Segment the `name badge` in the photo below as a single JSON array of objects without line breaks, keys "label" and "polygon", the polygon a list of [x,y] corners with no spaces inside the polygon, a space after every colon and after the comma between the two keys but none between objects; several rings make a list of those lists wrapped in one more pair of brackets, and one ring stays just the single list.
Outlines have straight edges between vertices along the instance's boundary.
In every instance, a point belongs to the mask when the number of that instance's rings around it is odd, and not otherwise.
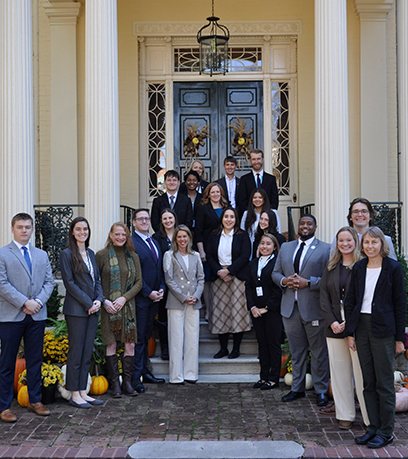
[{"label": "name badge", "polygon": [[256,287],[256,293],[258,297],[263,296],[263,289],[260,285],[259,287]]},{"label": "name badge", "polygon": [[313,321],[312,322],[312,326],[319,326],[319,320],[315,320]]}]

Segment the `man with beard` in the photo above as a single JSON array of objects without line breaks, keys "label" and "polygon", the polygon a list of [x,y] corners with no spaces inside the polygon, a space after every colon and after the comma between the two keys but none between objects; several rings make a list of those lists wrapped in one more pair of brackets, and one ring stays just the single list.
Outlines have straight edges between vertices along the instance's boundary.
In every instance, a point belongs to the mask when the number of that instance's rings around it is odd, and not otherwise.
[{"label": "man with beard", "polygon": [[281,311],[284,327],[287,335],[292,356],[293,378],[292,390],[282,398],[282,401],[287,402],[305,397],[305,380],[309,346],[311,353],[311,371],[317,398],[317,406],[325,406],[328,402],[329,374],[329,366],[328,355],[324,331],[324,315],[320,306],[319,283],[325,267],[329,259],[330,245],[317,239],[315,233],[317,226],[315,217],[310,214],[305,214],[299,219],[298,232],[299,239],[283,244],[279,253],[272,276],[273,281],[284,289],[281,304]]}]

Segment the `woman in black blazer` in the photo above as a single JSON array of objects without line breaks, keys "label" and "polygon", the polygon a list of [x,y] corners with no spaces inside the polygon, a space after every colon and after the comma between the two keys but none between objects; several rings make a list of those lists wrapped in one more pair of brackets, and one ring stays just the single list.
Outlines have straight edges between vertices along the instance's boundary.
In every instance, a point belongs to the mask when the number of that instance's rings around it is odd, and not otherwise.
[{"label": "woman in black blazer", "polygon": [[255,233],[255,235],[252,252],[254,258],[257,257],[257,252],[260,240],[263,235],[268,233],[274,235],[278,242],[280,247],[283,243],[287,242],[285,236],[278,232],[277,227],[277,218],[275,212],[271,210],[261,212],[259,223]]},{"label": "woman in black blazer", "polygon": [[200,181],[200,177],[196,171],[191,170],[185,174],[184,177],[185,191],[183,186],[183,192],[180,188],[180,193],[184,194],[190,198],[191,203],[193,210],[193,229],[195,226],[195,222],[197,214],[197,210],[199,206],[200,202],[204,195],[196,191]]},{"label": "woman in black blazer", "polygon": [[87,220],[82,217],[77,217],[70,224],[68,236],[68,247],[60,254],[60,265],[62,277],[66,291],[63,309],[68,327],[69,349],[67,360],[66,389],[72,392],[70,404],[78,408],[89,408],[93,405],[98,405],[104,402],[88,396],[86,392],[90,362],[92,356],[94,341],[98,325],[98,318],[103,300],[103,296],[99,272],[96,262],[94,252],[89,248],[90,230]]},{"label": "woman in black blazer", "polygon": [[395,394],[393,372],[394,355],[404,351],[406,309],[406,299],[403,270],[400,263],[389,258],[389,247],[381,230],[376,227],[371,227],[362,235],[361,250],[365,258],[355,264],[353,269],[346,306],[346,332],[351,349],[357,349],[364,380],[364,396],[370,422],[366,434],[355,439],[357,444],[377,448],[383,447],[393,440],[395,408]]},{"label": "woman in black blazer", "polygon": [[[209,182],[205,180],[206,176],[205,168],[204,163],[200,160],[196,160],[192,163],[190,171],[191,170],[197,172],[197,173],[199,177],[199,182],[197,186],[197,192],[203,195],[206,189],[206,188],[209,184]],[[181,193],[186,194],[187,189],[185,183],[182,183],[179,190]]]},{"label": "woman in black blazer", "polygon": [[[209,325],[211,333],[218,333],[221,349],[213,358],[221,358],[228,355],[228,358],[233,359],[240,356],[240,346],[244,331],[250,330],[251,326],[245,298],[245,282],[248,276],[248,264],[251,250],[251,246],[248,234],[240,229],[238,215],[234,208],[225,208],[221,215],[221,224],[218,230],[214,231],[210,236],[207,247],[208,264],[211,270],[212,315]],[[233,336],[233,351],[228,354],[228,337],[231,332]]]},{"label": "woman in black blazer", "polygon": [[262,236],[259,243],[259,258],[252,259],[249,266],[249,273],[246,288],[247,307],[251,312],[252,320],[258,343],[260,367],[260,379],[252,388],[264,390],[279,388],[279,381],[281,366],[281,342],[283,326],[280,311],[280,305],[282,293],[280,288],[270,280],[279,250],[279,244],[275,236],[267,233]]}]

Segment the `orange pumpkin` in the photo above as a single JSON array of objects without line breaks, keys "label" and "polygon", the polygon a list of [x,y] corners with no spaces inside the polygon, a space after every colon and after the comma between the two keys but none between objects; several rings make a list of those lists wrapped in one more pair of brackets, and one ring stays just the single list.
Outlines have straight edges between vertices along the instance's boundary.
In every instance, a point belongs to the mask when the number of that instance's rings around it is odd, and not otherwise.
[{"label": "orange pumpkin", "polygon": [[27,407],[29,403],[28,390],[28,389],[27,385],[23,385],[20,389],[17,396],[17,400],[20,406],[25,407]]},{"label": "orange pumpkin", "polygon": [[17,394],[18,394],[18,384],[20,376],[20,375],[26,368],[26,362],[24,358],[17,358],[15,368],[14,387],[14,393]]},{"label": "orange pumpkin", "polygon": [[17,390],[17,395],[20,390],[21,388],[22,387],[27,384],[22,383],[18,383]]},{"label": "orange pumpkin", "polygon": [[99,376],[93,376],[92,379],[92,383],[90,389],[90,394],[95,395],[101,395],[105,393],[107,391],[108,387],[108,383],[107,379],[103,376]]},{"label": "orange pumpkin", "polygon": [[288,372],[287,369],[286,364],[289,357],[289,355],[283,355],[281,358],[281,366],[280,377],[283,378],[286,374]]},{"label": "orange pumpkin", "polygon": [[152,335],[148,342],[148,358],[153,357],[156,349],[156,342]]}]

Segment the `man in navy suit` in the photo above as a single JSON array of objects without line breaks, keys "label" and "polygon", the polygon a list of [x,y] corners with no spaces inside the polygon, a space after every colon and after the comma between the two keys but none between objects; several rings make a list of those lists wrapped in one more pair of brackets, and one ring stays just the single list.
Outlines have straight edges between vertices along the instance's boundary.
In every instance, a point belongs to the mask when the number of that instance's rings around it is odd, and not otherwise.
[{"label": "man in navy suit", "polygon": [[41,404],[41,368],[43,357],[43,351],[44,331],[47,312],[46,304],[53,290],[54,282],[48,257],[45,252],[30,245],[29,241],[34,231],[32,216],[25,213],[19,213],[12,218],[12,225],[13,241],[0,249],[0,336],[1,344],[0,367],[0,419],[4,422],[14,422],[18,419],[9,408],[13,397],[13,385],[16,359],[21,339],[24,338],[24,349],[27,367],[27,381],[29,397],[28,410],[42,416],[47,416],[51,412]]},{"label": "man in navy suit", "polygon": [[164,179],[164,183],[166,187],[166,193],[154,199],[152,207],[151,218],[152,227],[155,232],[159,232],[160,228],[161,212],[165,209],[171,208],[177,214],[178,224],[183,224],[192,229],[194,216],[190,198],[187,196],[179,192],[180,180],[179,173],[174,170],[168,170],[165,174]]},{"label": "man in navy suit", "polygon": [[140,394],[146,391],[140,379],[142,377],[144,383],[164,383],[164,379],[154,377],[150,372],[147,366],[148,358],[148,341],[151,336],[155,317],[158,311],[159,302],[163,297],[165,288],[164,277],[162,267],[162,256],[159,245],[149,234],[150,222],[150,217],[148,209],[141,208],[134,211],[133,218],[133,225],[135,230],[132,236],[134,247],[136,252],[139,256],[141,264],[143,281],[143,285],[141,290],[135,298],[136,307],[137,341],[135,348],[133,378],[134,389]]},{"label": "man in navy suit", "polygon": [[279,202],[277,185],[276,182],[276,178],[272,175],[267,173],[263,170],[264,154],[262,150],[258,149],[255,149],[250,152],[250,160],[252,168],[252,171],[246,174],[241,177],[236,199],[238,208],[241,216],[247,209],[249,197],[254,189],[259,188],[263,188],[267,193],[272,209],[278,209]]},{"label": "man in navy suit", "polygon": [[223,189],[226,196],[231,207],[236,208],[236,198],[238,187],[240,182],[239,178],[235,176],[235,172],[237,167],[237,159],[233,156],[227,156],[224,160],[224,169],[226,173],[225,176],[216,181]]}]

